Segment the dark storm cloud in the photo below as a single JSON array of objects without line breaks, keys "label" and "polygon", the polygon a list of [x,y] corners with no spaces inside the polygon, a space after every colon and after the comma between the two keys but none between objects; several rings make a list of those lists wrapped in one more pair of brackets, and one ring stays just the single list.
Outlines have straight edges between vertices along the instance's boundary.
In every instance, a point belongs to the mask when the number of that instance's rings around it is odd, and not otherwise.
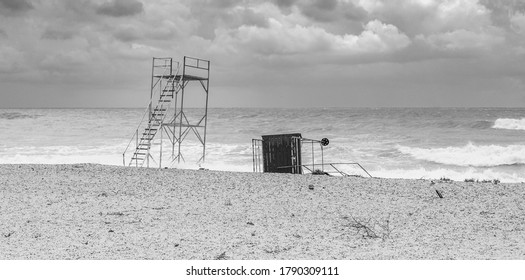
[{"label": "dark storm cloud", "polygon": [[332,21],[336,20],[334,12],[338,5],[338,0],[315,0],[313,1],[301,2],[300,7],[303,14],[315,20],[320,21]]},{"label": "dark storm cloud", "polygon": [[500,26],[509,27],[510,23],[509,15],[519,12],[524,13],[525,11],[525,1],[507,0],[504,1],[500,0],[480,0],[479,2],[490,10],[491,10],[491,17],[494,23]]},{"label": "dark storm cloud", "polygon": [[274,0],[275,5],[276,5],[281,8],[288,8],[295,4],[296,0]]},{"label": "dark storm cloud", "polygon": [[58,30],[48,29],[43,33],[41,37],[42,39],[55,40],[67,40],[73,38],[73,34],[74,35],[72,31]]},{"label": "dark storm cloud", "polygon": [[[113,93],[122,85],[137,89],[147,88],[151,57],[192,55],[212,60],[215,67],[214,91],[218,94],[212,106],[253,105],[253,98],[267,94],[269,82],[285,88],[290,100],[304,98],[303,92],[314,92],[312,84],[321,85],[329,92],[326,106],[364,105],[375,106],[379,97],[385,97],[383,105],[391,101],[399,105],[408,100],[404,105],[433,105],[424,101],[445,92],[474,100],[480,89],[508,95],[515,99],[494,98],[486,101],[486,106],[512,104],[525,90],[525,5],[524,0],[410,0],[400,1],[378,0],[223,0],[166,0],[160,1],[120,0],[0,0],[0,81],[10,82],[12,95],[17,97],[22,80],[47,87],[58,96],[68,96],[69,91],[63,87],[65,81],[71,85],[80,85],[86,92]],[[126,90],[126,100],[135,106],[142,106],[143,91],[130,94]],[[89,105],[100,104],[119,106],[120,99],[91,98]],[[27,102],[37,106],[46,97],[35,92]],[[467,105],[452,98],[442,103],[449,106]],[[238,102],[227,97],[241,94],[247,98]],[[0,102],[0,106],[20,106],[26,103],[19,104]],[[79,100],[74,100],[77,106],[88,105]],[[416,101],[410,101],[412,96],[422,96]],[[322,106],[312,100],[310,106]],[[355,95],[360,90],[368,95]],[[65,104],[57,98],[57,106]],[[386,91],[393,96],[385,98]]]},{"label": "dark storm cloud", "polygon": [[257,12],[251,8],[244,5],[239,5],[243,2],[239,0],[220,1],[200,0],[188,2],[192,14],[198,21],[196,34],[207,39],[214,39],[216,28],[224,28],[235,29],[241,26],[247,26],[268,27],[268,17],[265,15]]},{"label": "dark storm cloud", "polygon": [[119,17],[132,16],[143,12],[143,5],[141,2],[134,0],[113,0],[103,4],[96,9],[97,13],[100,14],[115,17]]},{"label": "dark storm cloud", "polygon": [[33,6],[30,1],[24,0],[0,0],[0,7],[3,8],[7,9],[13,12],[19,12],[29,10],[33,8]]}]

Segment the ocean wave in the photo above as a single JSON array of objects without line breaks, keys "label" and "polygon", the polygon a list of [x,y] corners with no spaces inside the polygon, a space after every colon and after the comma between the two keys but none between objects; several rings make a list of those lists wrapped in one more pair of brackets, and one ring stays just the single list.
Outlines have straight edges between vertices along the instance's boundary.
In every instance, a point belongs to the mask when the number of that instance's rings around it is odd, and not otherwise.
[{"label": "ocean wave", "polygon": [[462,147],[428,148],[418,148],[399,146],[398,149],[401,153],[411,156],[416,159],[443,164],[459,166],[488,167],[496,166],[525,164],[525,145],[511,145],[507,146],[491,145],[477,145],[470,143]]},{"label": "ocean wave", "polygon": [[40,117],[40,115],[30,115],[17,112],[6,112],[4,113],[0,113],[0,119],[14,120],[15,119],[27,119],[29,118],[34,119]]},{"label": "ocean wave", "polygon": [[493,125],[494,124],[490,121],[486,121],[482,120],[484,121],[476,121],[470,124],[470,128],[481,129],[488,129],[492,127]]},{"label": "ocean wave", "polygon": [[500,118],[495,121],[493,126],[491,127],[494,128],[499,129],[520,130],[525,130],[525,118],[519,119],[504,118]]},{"label": "ocean wave", "polygon": [[514,172],[504,172],[495,170],[490,168],[488,169],[480,169],[471,167],[463,170],[456,170],[444,168],[430,169],[423,168],[409,169],[382,169],[370,171],[373,176],[383,178],[415,179],[438,179],[444,177],[456,181],[463,181],[466,179],[473,179],[481,181],[484,180],[494,180],[496,179],[504,183],[516,183],[525,182],[525,177],[523,174]]}]

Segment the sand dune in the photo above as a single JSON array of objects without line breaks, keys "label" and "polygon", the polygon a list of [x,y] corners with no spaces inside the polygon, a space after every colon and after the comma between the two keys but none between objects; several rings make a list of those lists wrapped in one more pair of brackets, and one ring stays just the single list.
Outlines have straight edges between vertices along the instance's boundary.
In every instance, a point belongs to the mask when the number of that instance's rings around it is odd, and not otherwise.
[{"label": "sand dune", "polygon": [[[409,180],[279,174],[263,174],[167,169],[141,169],[99,165],[83,164],[79,165],[0,165],[0,259],[370,259],[525,259],[525,201],[525,184],[438,182],[432,186],[428,180]],[[437,197],[436,188],[442,193],[443,198]]]}]

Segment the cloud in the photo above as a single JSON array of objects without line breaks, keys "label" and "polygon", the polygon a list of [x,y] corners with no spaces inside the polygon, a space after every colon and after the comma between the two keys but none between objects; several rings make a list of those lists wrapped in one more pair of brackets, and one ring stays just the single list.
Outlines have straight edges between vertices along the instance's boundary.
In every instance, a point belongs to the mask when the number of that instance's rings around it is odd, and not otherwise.
[{"label": "cloud", "polygon": [[215,47],[228,46],[225,51],[244,52],[254,52],[260,55],[267,56],[281,55],[308,54],[335,52],[337,54],[346,54],[351,55],[367,53],[382,53],[395,51],[407,47],[410,43],[410,39],[393,25],[383,23],[376,20],[368,22],[364,27],[364,31],[357,35],[350,34],[340,35],[332,34],[321,28],[313,26],[292,25],[280,22],[274,19],[269,19],[269,28],[262,28],[255,26],[242,26],[235,30],[222,30],[217,33],[218,37],[214,42]]},{"label": "cloud", "polygon": [[387,1],[385,0],[377,0],[373,1],[359,1],[364,9],[373,17],[382,21],[393,24],[410,36],[425,35],[436,33],[441,33],[459,29],[473,30],[491,25],[490,11],[476,0],[451,0],[445,1],[427,0]]},{"label": "cloud", "polygon": [[289,8],[297,1],[295,0],[275,0],[273,1],[278,7],[283,8]]},{"label": "cloud", "polygon": [[243,25],[252,25],[262,27],[267,26],[268,22],[268,18],[272,13],[267,10],[264,3],[250,6],[243,4],[240,0],[220,1],[198,0],[193,0],[188,2],[188,6],[190,10],[188,22],[192,22],[193,26],[189,28],[194,32],[193,35],[197,35],[207,39],[213,39],[215,36],[215,30],[222,28],[230,29],[239,27]]},{"label": "cloud", "polygon": [[491,17],[494,23],[499,26],[506,28],[509,28],[511,23],[509,17],[517,13],[525,13],[525,2],[520,0],[480,0],[479,2],[486,7],[491,11]]},{"label": "cloud", "polygon": [[12,12],[21,12],[33,9],[33,5],[29,1],[25,0],[0,0],[0,8],[4,8]]},{"label": "cloud", "polygon": [[[377,92],[398,91],[400,97],[406,97],[404,91],[414,89],[414,97],[423,92],[427,83],[437,85],[432,93],[436,96],[453,81],[460,83],[464,80],[497,80],[506,75],[513,79],[522,79],[525,49],[525,2],[520,0],[407,0],[401,1],[379,0],[275,0],[271,1],[251,0],[163,0],[153,1],[131,0],[18,0],[0,0],[0,79],[14,81],[20,79],[35,83],[56,84],[58,89],[65,83],[73,84],[82,82],[105,87],[111,92],[116,85],[126,85],[135,88],[148,85],[148,73],[152,56],[174,56],[189,55],[211,59],[214,65],[214,85],[236,88],[240,91],[265,92],[262,88],[274,82],[302,92],[309,89],[298,85],[339,82],[341,97],[348,92],[348,83],[362,85],[354,90],[380,96]],[[497,84],[503,88],[510,83],[501,78]],[[492,73],[480,74],[482,68],[495,69]],[[3,12],[15,15],[30,10],[23,16],[4,16]],[[86,90],[96,90],[96,86],[85,86]],[[453,72],[460,65],[462,71]],[[288,78],[293,75],[292,83]]]},{"label": "cloud", "polygon": [[115,17],[121,17],[132,16],[143,12],[143,5],[141,2],[134,0],[112,0],[99,6],[95,11],[99,14]]},{"label": "cloud", "polygon": [[515,13],[510,19],[511,28],[516,32],[525,35],[525,13]]},{"label": "cloud", "polygon": [[7,73],[18,72],[20,69],[20,65],[23,57],[23,53],[22,53],[16,49],[8,45],[0,45],[0,73]]},{"label": "cloud", "polygon": [[67,30],[60,30],[48,29],[43,33],[41,37],[42,39],[57,40],[67,40],[73,38],[74,34],[72,31]]},{"label": "cloud", "polygon": [[323,22],[335,22],[344,19],[360,21],[365,20],[367,16],[367,12],[362,8],[357,6],[351,2],[344,2],[336,0],[312,0],[308,1],[301,1],[296,3],[301,12],[306,16],[316,21]]},{"label": "cloud", "polygon": [[126,42],[130,42],[135,41],[140,38],[141,38],[141,35],[137,29],[132,26],[125,26],[127,27],[122,27],[116,30],[114,34],[115,38],[116,38],[121,41]]},{"label": "cloud", "polygon": [[72,69],[78,68],[89,63],[91,60],[91,55],[87,51],[83,50],[73,50],[69,51],[53,54],[48,54],[40,63],[41,68],[51,72],[57,72],[64,73],[64,70],[70,71]]},{"label": "cloud", "polygon": [[499,35],[488,32],[475,32],[463,29],[459,29],[448,32],[430,35],[422,39],[437,49],[453,51],[456,50],[465,50],[469,49],[476,50],[489,50],[497,44],[503,43],[504,39]]}]

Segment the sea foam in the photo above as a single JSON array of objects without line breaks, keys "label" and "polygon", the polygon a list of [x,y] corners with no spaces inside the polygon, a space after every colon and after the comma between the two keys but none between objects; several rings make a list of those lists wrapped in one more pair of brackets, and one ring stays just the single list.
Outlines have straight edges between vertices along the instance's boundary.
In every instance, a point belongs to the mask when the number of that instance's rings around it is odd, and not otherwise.
[{"label": "sea foam", "polygon": [[383,178],[419,179],[438,179],[443,177],[458,181],[464,181],[465,179],[486,180],[499,180],[504,183],[519,183],[525,181],[525,177],[522,173],[512,172],[504,172],[495,170],[491,168],[482,170],[472,167],[465,168],[464,170],[459,170],[444,168],[439,168],[433,169],[420,167],[422,168],[408,169],[384,169],[372,170],[371,173],[375,176]]},{"label": "sea foam", "polygon": [[510,145],[506,146],[492,145],[477,145],[469,142],[466,146],[459,147],[429,148],[419,148],[400,146],[397,148],[401,153],[412,156],[414,158],[421,160],[443,164],[459,166],[485,167],[509,165],[525,164],[525,145]]},{"label": "sea foam", "polygon": [[504,118],[500,118],[495,121],[493,126],[491,127],[493,128],[500,129],[521,130],[525,130],[525,118],[519,119]]}]

